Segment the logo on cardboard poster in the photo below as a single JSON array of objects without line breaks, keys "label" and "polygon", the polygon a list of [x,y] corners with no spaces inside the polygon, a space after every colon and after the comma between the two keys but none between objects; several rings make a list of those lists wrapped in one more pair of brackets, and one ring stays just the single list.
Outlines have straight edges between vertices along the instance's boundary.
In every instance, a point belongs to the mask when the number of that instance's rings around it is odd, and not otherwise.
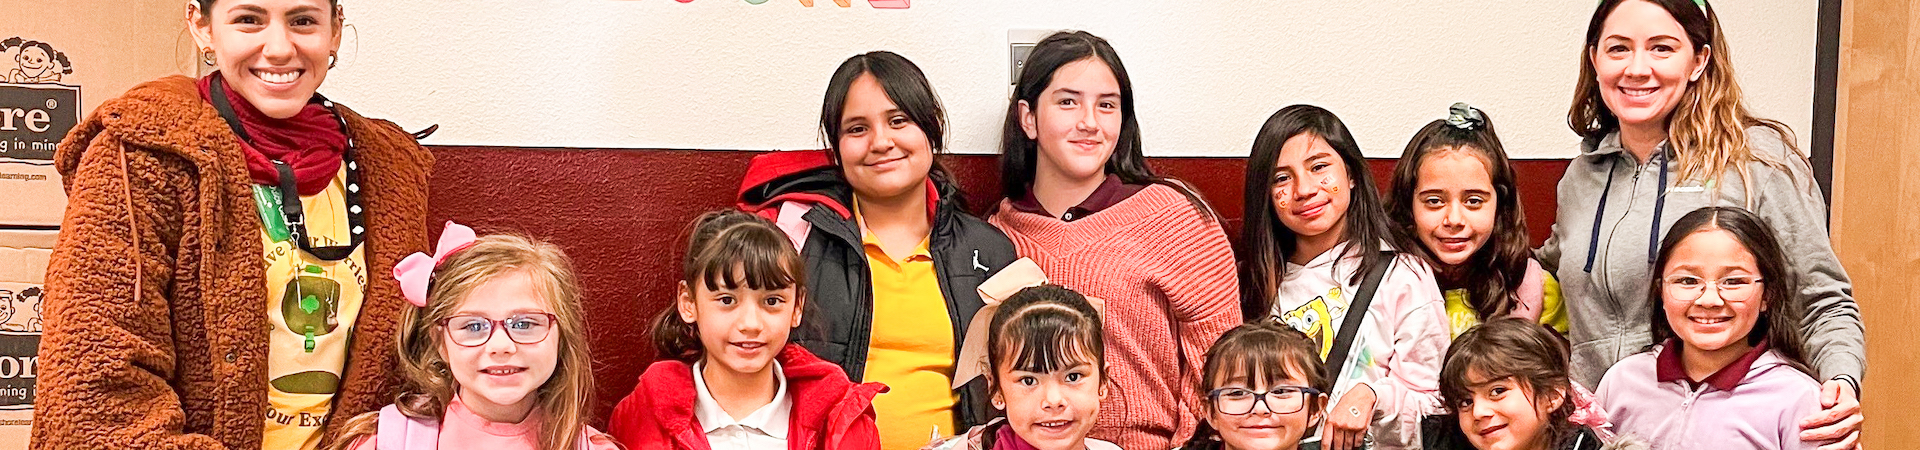
[{"label": "logo on cardboard poster", "polygon": [[73,67],[67,56],[47,43],[15,37],[0,41],[0,158],[47,161],[52,159],[54,151],[61,139],[80,122],[81,115],[80,90],[78,86],[60,84],[64,76],[73,74]]},{"label": "logo on cardboard poster", "polygon": [[44,289],[40,286],[30,286],[23,289],[15,289],[19,284],[0,285],[0,410],[29,410],[33,407],[37,366],[37,351],[41,333],[41,301],[44,297]]},{"label": "logo on cardboard poster", "polygon": [[59,83],[62,76],[72,74],[73,69],[71,62],[65,54],[54,49],[52,45],[44,42],[27,40],[17,36],[0,42],[0,53],[9,53],[15,66],[6,72],[2,81],[21,84]]}]

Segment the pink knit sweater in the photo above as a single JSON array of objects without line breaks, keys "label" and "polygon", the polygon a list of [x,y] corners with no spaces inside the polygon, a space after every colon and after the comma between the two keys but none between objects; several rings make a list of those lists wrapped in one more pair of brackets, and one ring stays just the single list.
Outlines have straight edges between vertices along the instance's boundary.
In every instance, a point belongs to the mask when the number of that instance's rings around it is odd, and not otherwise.
[{"label": "pink knit sweater", "polygon": [[1189,439],[1197,423],[1197,397],[1193,391],[1206,350],[1218,337],[1241,321],[1234,258],[1229,242],[1220,225],[1203,217],[1181,193],[1158,183],[1109,208],[1073,222],[1015,210],[1004,200],[989,222],[1006,232],[1022,257],[1033,258],[1053,283],[1108,301],[1103,315],[1106,357],[1111,389],[1102,404],[1092,436],[1131,449],[1164,449]]}]

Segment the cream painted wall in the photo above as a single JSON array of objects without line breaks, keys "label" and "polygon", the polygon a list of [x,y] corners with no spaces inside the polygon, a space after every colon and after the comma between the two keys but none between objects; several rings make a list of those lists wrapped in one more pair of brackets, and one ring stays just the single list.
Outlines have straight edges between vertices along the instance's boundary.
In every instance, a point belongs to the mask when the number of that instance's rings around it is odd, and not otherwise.
[{"label": "cream painted wall", "polygon": [[[845,9],[823,0],[808,8],[793,0],[754,5],[741,0],[571,0],[458,2],[454,1],[346,1],[349,30],[341,62],[322,91],[370,114],[391,118],[411,129],[443,125],[427,143],[540,147],[752,149],[818,148],[817,117],[826,80],[838,62],[856,53],[883,48],[901,53],[925,69],[949,110],[953,151],[995,153],[1007,98],[1007,29],[1084,29],[1108,38],[1120,52],[1134,79],[1146,145],[1151,155],[1244,156],[1263,119],[1282,106],[1298,102],[1321,104],[1342,115],[1371,156],[1396,156],[1412,132],[1459,100],[1487,109],[1517,158],[1573,157],[1576,140],[1564,124],[1590,1],[1315,1],[1301,0],[1169,2],[1126,0],[918,0],[905,10],[875,10],[862,0]],[[1721,1],[1718,5],[1745,91],[1756,113],[1788,122],[1806,142],[1811,111],[1816,2],[1800,0]]]}]

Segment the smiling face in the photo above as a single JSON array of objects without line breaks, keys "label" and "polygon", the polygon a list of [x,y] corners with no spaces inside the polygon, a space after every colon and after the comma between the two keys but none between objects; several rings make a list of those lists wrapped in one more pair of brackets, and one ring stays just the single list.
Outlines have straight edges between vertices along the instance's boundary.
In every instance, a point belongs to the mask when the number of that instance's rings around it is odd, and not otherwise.
[{"label": "smiling face", "polygon": [[1625,128],[1664,128],[1666,121],[1684,97],[1690,82],[1698,79],[1706,67],[1710,49],[1696,52],[1681,24],[1661,6],[1645,1],[1634,0],[1622,3],[1612,11],[1603,24],[1599,41],[1589,50],[1602,100]]},{"label": "smiling face", "polygon": [[197,46],[213,50],[217,63],[217,68],[232,89],[267,116],[282,119],[294,116],[311,98],[325,79],[330,57],[341,45],[341,20],[335,7],[326,0],[217,0],[206,10],[201,10],[196,2],[190,4],[187,14]]},{"label": "smiling face", "polygon": [[[1767,308],[1761,292],[1765,289],[1755,257],[1731,232],[1717,228],[1709,228],[1690,234],[1675,246],[1661,274],[1666,318],[1674,333],[1685,344],[1683,355],[1694,354],[1717,360],[1746,352],[1752,348],[1746,340]],[[1699,291],[1694,294],[1683,293],[1689,284]],[[1750,283],[1729,283],[1736,280],[1745,280]],[[1684,297],[1699,296],[1690,300]]]},{"label": "smiling face", "polygon": [[39,77],[55,67],[52,58],[45,49],[38,46],[25,46],[16,57],[16,61],[19,67],[27,76]]},{"label": "smiling face", "polygon": [[850,85],[839,126],[838,157],[846,178],[859,197],[875,199],[895,199],[905,195],[919,195],[933,163],[933,152],[927,135],[887,94],[880,82],[870,73],[859,75]]},{"label": "smiling face", "polygon": [[1301,240],[1329,237],[1338,238],[1344,234],[1344,221],[1354,184],[1348,174],[1348,168],[1338,153],[1323,139],[1310,133],[1303,133],[1287,139],[1276,158],[1271,196],[1277,219]]},{"label": "smiling face", "polygon": [[1468,370],[1467,378],[1472,396],[1456,413],[1460,428],[1475,448],[1481,450],[1534,450],[1547,448],[1547,422],[1552,411],[1560,407],[1564,400],[1564,393],[1549,393],[1547,402],[1534,398],[1532,386],[1524,386],[1516,376],[1487,381],[1477,370]]},{"label": "smiling face", "polygon": [[[694,324],[703,349],[706,372],[749,379],[770,374],[772,362],[787,342],[791,330],[799,325],[801,318],[798,288],[792,285],[778,289],[753,289],[742,284],[732,288],[722,284],[711,290],[704,282],[694,282],[692,287],[683,281],[677,306],[682,321]],[[733,280],[747,279],[743,269],[736,267]]]},{"label": "smiling face", "polygon": [[992,399],[993,406],[1005,410],[1008,425],[1021,438],[1040,450],[1080,450],[1085,448],[1085,439],[1091,431],[1102,399],[1107,395],[1106,387],[1090,356],[1082,354],[1065,367],[1046,373],[1032,372],[1003,367],[996,369],[996,390]]},{"label": "smiling face", "polygon": [[[1203,405],[1207,415],[1207,423],[1215,429],[1228,450],[1268,450],[1295,449],[1318,417],[1317,399],[1301,393],[1297,410],[1286,413],[1274,413],[1273,398],[1254,403],[1251,410],[1244,414],[1224,414],[1217,406],[1221,400],[1210,401]],[[1213,384],[1219,388],[1238,388],[1257,393],[1269,392],[1280,386],[1310,386],[1309,382],[1299,375],[1304,370],[1294,367],[1287,367],[1288,375],[1271,386],[1263,382],[1250,383],[1244,375],[1236,375]],[[1240,374],[1245,370],[1226,370],[1221,373]],[[1293,404],[1288,403],[1284,409],[1292,409]]]},{"label": "smiling face", "polygon": [[1418,171],[1412,210],[1417,237],[1434,255],[1441,264],[1452,266],[1463,264],[1486,243],[1494,228],[1497,209],[1497,195],[1484,159],[1470,149],[1451,148],[1433,151],[1424,156]]},{"label": "smiling face", "polygon": [[1049,83],[1038,97],[1038,104],[1030,104],[1022,99],[1019,104],[1021,126],[1027,138],[1035,141],[1037,149],[1036,177],[1050,177],[1061,180],[1079,182],[1104,176],[1106,163],[1113,153],[1123,124],[1122,97],[1119,83],[1111,67],[1098,58],[1088,57],[1062,66],[1054,72]]},{"label": "smiling face", "polygon": [[[509,334],[509,328],[493,326],[492,333],[483,344],[473,347],[462,346],[454,341],[453,334],[460,332],[458,323],[451,322],[440,330],[442,355],[459,386],[458,393],[462,401],[475,411],[513,411],[523,414],[539,400],[533,393],[551,378],[558,362],[562,331],[549,322],[545,338],[531,344],[518,343]],[[554,312],[542,298],[529,273],[523,270],[500,274],[472,290],[451,317],[476,316],[490,320],[503,320],[518,316],[528,316]]]}]

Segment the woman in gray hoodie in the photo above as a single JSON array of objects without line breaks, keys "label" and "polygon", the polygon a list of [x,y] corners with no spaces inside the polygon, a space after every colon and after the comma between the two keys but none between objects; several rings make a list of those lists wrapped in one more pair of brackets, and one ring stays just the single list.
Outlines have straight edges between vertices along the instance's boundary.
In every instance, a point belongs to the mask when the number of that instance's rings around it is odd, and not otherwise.
[{"label": "woman in gray hoodie", "polygon": [[1712,8],[1703,0],[1605,0],[1592,15],[1582,52],[1582,75],[1569,116],[1570,127],[1584,139],[1580,155],[1570,165],[1557,190],[1559,208],[1551,237],[1537,254],[1540,260],[1560,281],[1570,317],[1574,380],[1593,387],[1611,365],[1650,346],[1649,323],[1661,312],[1647,310],[1653,260],[1663,233],[1686,212],[1709,206],[1736,206],[1754,211],[1775,227],[1803,282],[1797,296],[1807,311],[1802,329],[1814,368],[1823,382],[1821,411],[1803,420],[1803,441],[1839,441],[1824,449],[1855,448],[1861,421],[1858,404],[1859,380],[1864,370],[1864,333],[1848,277],[1833,252],[1826,228],[1826,205],[1807,160],[1783,123],[1752,116],[1743,105],[1724,39]]}]

